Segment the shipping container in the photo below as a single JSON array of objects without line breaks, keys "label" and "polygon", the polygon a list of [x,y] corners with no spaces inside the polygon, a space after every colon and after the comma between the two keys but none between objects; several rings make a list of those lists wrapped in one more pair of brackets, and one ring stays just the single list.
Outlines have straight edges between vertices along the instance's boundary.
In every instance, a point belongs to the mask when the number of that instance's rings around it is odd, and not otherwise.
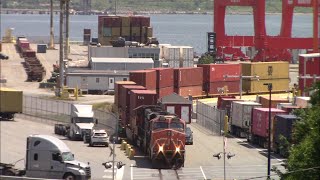
[{"label": "shipping container", "polygon": [[20,42],[19,46],[20,46],[21,49],[30,49],[30,43],[26,41],[24,42]]},{"label": "shipping container", "polygon": [[[252,117],[251,138],[249,138],[252,142],[266,148],[267,146],[268,135],[269,125],[269,108],[254,108],[253,110]],[[279,109],[271,108],[271,128],[273,123],[275,115],[286,114],[288,114],[284,111]],[[272,128],[271,131],[272,133]]]},{"label": "shipping container", "polygon": [[309,103],[310,99],[310,97],[295,97],[294,100],[294,104],[299,107],[302,108],[307,108],[311,106]]},{"label": "shipping container", "polygon": [[138,86],[139,85],[146,87],[146,89],[151,90],[155,90],[156,88],[156,71],[154,70],[141,70],[139,71],[133,71],[129,72],[129,76],[130,80],[135,82]]},{"label": "shipping container", "polygon": [[[239,81],[240,79],[241,72],[241,68],[240,64],[198,64],[197,67],[202,67],[203,69],[203,79],[204,83],[210,82],[223,81]],[[240,76],[238,77],[230,78],[226,78],[225,75]]]},{"label": "shipping container", "polygon": [[283,105],[281,109],[285,111],[289,114],[292,114],[294,110],[301,109],[299,106],[289,105],[284,105],[284,107]]},{"label": "shipping container", "polygon": [[230,118],[228,119],[231,119],[231,112],[232,106],[232,102],[238,101],[242,101],[244,100],[233,98],[222,97],[221,99],[219,95],[218,99],[217,108],[221,110],[225,110],[226,111],[226,115]]},{"label": "shipping container", "polygon": [[187,125],[191,123],[192,105],[192,101],[186,99],[181,96],[180,96],[175,93],[172,94],[167,96],[165,96],[163,97],[158,100],[162,108],[168,112],[172,114],[175,114],[180,118],[186,121]]},{"label": "shipping container", "polygon": [[293,115],[276,115],[274,120],[272,136],[273,140],[273,150],[276,152],[280,152],[278,153],[282,154],[279,150],[279,145],[281,144],[280,137],[281,135],[287,139],[291,144],[292,140],[292,135],[294,128],[293,126],[296,121],[300,119],[297,116]]},{"label": "shipping container", "polygon": [[121,96],[119,96],[120,92],[120,86],[123,85],[135,85],[136,83],[132,81],[116,81],[115,84],[115,88],[114,103],[117,108],[120,101],[121,103]]},{"label": "shipping container", "polygon": [[160,52],[159,56],[161,56],[158,58],[163,59],[164,59],[164,50],[165,52],[164,48],[167,46],[171,46],[171,44],[159,44]]},{"label": "shipping container", "polygon": [[299,81],[299,90],[301,91],[302,95],[304,95],[308,96],[309,94],[309,93],[308,89],[313,86],[314,83],[319,82],[320,82],[320,79],[305,79],[299,78],[298,83]]},{"label": "shipping container", "polygon": [[174,86],[175,88],[187,86],[192,86],[201,85],[202,87],[203,79],[203,68],[197,67],[193,67],[195,68],[180,68],[174,69]]},{"label": "shipping container", "polygon": [[170,94],[174,93],[174,87],[172,86],[168,87],[166,87],[158,89],[158,88],[156,89],[157,95],[157,97],[158,99],[168,95],[172,95]]},{"label": "shipping container", "polygon": [[108,17],[104,17],[103,20],[103,27],[111,27],[109,28],[114,27],[121,27],[122,23],[121,22],[121,18],[117,16],[106,16]]},{"label": "shipping container", "polygon": [[141,35],[141,27],[131,27],[131,36],[140,37]]},{"label": "shipping container", "polygon": [[272,83],[272,92],[286,92],[289,90],[289,86],[290,80],[288,79],[279,79],[261,80],[261,78],[258,82],[258,80],[243,80],[242,90],[243,92],[252,93],[264,93],[269,92],[268,89],[269,88],[265,85],[263,84],[268,83]]},{"label": "shipping container", "polygon": [[[271,108],[277,108],[277,105],[280,103],[288,103],[289,101],[288,99],[273,97],[271,97]],[[261,103],[263,108],[269,108],[269,96],[260,96],[259,99],[259,103]]]},{"label": "shipping container", "polygon": [[163,46],[163,51],[164,59],[169,60],[173,60],[180,61],[180,47],[178,46]]},{"label": "shipping container", "polygon": [[141,16],[130,16],[130,26],[133,27],[140,27],[141,25]]},{"label": "shipping container", "polygon": [[111,28],[112,36],[120,36],[121,34],[121,28],[119,27],[113,27]]},{"label": "shipping container", "polygon": [[145,16],[141,16],[140,21],[140,26],[145,26],[149,27],[150,25],[150,17]]},{"label": "shipping container", "polygon": [[37,53],[46,53],[47,47],[47,45],[45,44],[38,44],[37,47]]},{"label": "shipping container", "polygon": [[121,17],[122,21],[121,19],[122,23],[122,27],[130,27],[130,17],[128,16],[123,16]]},{"label": "shipping container", "polygon": [[179,68],[181,63],[180,62],[179,60],[166,60],[166,61],[168,64],[170,68]]},{"label": "shipping container", "polygon": [[216,82],[209,82],[204,84],[203,86],[203,90],[209,95],[218,95],[224,92],[225,89],[227,89],[227,92],[224,93],[239,94],[240,85],[240,81],[218,81]]},{"label": "shipping container", "polygon": [[151,27],[147,27],[147,32],[146,30],[147,34],[147,37],[153,37],[153,28]]},{"label": "shipping container", "polygon": [[194,48],[189,46],[181,46],[180,49],[180,56],[181,60],[186,61],[184,60],[193,61],[194,57]]},{"label": "shipping container", "polygon": [[278,103],[276,107],[278,109],[282,109],[283,106],[291,106],[294,104],[292,103]]},{"label": "shipping container", "polygon": [[231,133],[239,137],[248,137],[250,130],[249,132],[250,125],[251,127],[252,109],[261,107],[261,104],[259,103],[248,101],[238,102],[240,101],[233,101],[232,104],[231,126]]},{"label": "shipping container", "polygon": [[182,63],[182,67],[194,67],[194,61],[181,61],[183,62],[179,64],[181,65]]},{"label": "shipping container", "polygon": [[1,87],[0,90],[0,114],[3,113],[22,113],[23,107],[23,93],[22,91],[8,88]]},{"label": "shipping container", "polygon": [[24,50],[21,55],[23,56],[21,57],[36,57],[36,52],[33,50]]},{"label": "shipping container", "polygon": [[174,79],[174,69],[172,68],[153,68],[153,70],[156,70],[156,85],[157,89],[168,87],[172,87],[172,91],[173,93]]},{"label": "shipping container", "polygon": [[187,86],[179,87],[174,89],[174,92],[183,97],[188,97],[190,96],[195,97],[204,95],[202,88],[202,85],[197,85],[193,86]]},{"label": "shipping container", "polygon": [[129,111],[130,107],[129,108],[130,104],[130,91],[133,90],[145,90],[146,88],[142,86],[138,85],[121,85],[119,91],[120,91],[119,95],[121,96],[120,100],[121,100],[118,106],[124,111]]},{"label": "shipping container", "polygon": [[156,91],[152,90],[131,90],[130,95],[130,114],[133,114],[134,111],[132,110],[140,106],[145,105],[156,105],[157,103],[157,95]]},{"label": "shipping container", "polygon": [[[92,57],[89,63],[92,70],[113,70],[120,71],[122,70],[127,71],[138,70],[149,69],[154,67],[154,61],[150,58],[96,58]],[[172,85],[170,86],[173,86],[173,76],[172,79]],[[173,68],[172,70],[172,77],[173,75]]]},{"label": "shipping container", "polygon": [[[299,75],[302,76],[307,75],[311,75],[311,76],[315,74],[316,75],[320,75],[320,57],[307,58],[303,57],[304,56],[299,56]],[[305,63],[306,65],[306,69],[304,69]],[[318,55],[320,56],[320,54]],[[305,60],[306,59],[306,62]]]},{"label": "shipping container", "polygon": [[279,61],[277,62],[257,62],[245,63],[241,63],[242,71],[242,75],[247,76],[259,76],[260,81],[261,80],[268,79],[289,79],[289,63],[287,62],[283,62]]},{"label": "shipping container", "polygon": [[[126,27],[121,27],[121,36],[130,36],[130,27],[124,26]],[[128,41],[129,41],[129,39],[125,39]]]}]

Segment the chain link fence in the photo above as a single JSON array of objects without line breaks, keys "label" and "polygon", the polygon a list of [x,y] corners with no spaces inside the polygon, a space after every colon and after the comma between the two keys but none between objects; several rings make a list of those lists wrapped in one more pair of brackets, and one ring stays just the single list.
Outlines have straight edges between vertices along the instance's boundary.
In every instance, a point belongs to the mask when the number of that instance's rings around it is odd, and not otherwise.
[{"label": "chain link fence", "polygon": [[197,120],[196,122],[203,127],[211,131],[214,134],[219,135],[223,134],[220,132],[223,130],[224,124],[224,118],[226,114],[227,113],[223,110],[216,109],[215,107],[205,104],[197,100],[196,105]]},{"label": "chain link fence", "polygon": [[[23,95],[23,114],[24,118],[28,118],[30,120],[35,120],[44,122],[49,124],[62,123],[69,123],[71,114],[71,105],[74,103],[64,101],[49,99],[38,97],[31,96],[27,95]],[[94,110],[94,118],[98,119],[98,123],[97,127],[102,128],[107,130],[109,134],[114,134],[116,130],[117,122],[118,121],[116,115],[110,112],[99,110]]]}]

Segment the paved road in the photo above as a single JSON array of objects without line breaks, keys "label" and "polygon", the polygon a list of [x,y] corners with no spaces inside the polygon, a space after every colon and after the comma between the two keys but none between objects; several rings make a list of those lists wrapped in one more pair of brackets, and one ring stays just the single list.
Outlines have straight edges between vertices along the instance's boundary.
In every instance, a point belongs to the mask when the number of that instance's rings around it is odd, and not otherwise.
[{"label": "paved road", "polygon": [[[211,134],[206,130],[194,123],[190,126],[194,133],[194,145],[188,145],[186,148],[187,152],[186,157],[185,167],[177,171],[171,170],[162,170],[150,169],[151,166],[150,161],[138,152],[136,157],[132,159],[128,159],[118,145],[116,145],[116,160],[127,164],[115,174],[118,179],[130,180],[149,179],[223,179],[223,161],[212,157],[213,154],[222,151],[222,137],[215,136]],[[104,168],[100,163],[112,160],[112,157],[109,157],[110,149],[103,147],[89,147],[81,141],[70,141],[63,137],[54,135],[53,132],[53,126],[44,121],[40,122],[36,121],[30,121],[23,118],[17,118],[15,122],[9,121],[1,121],[0,124],[1,157],[0,161],[9,163],[25,157],[26,137],[31,134],[46,134],[58,137],[66,143],[75,155],[76,159],[85,162],[90,162],[92,169],[92,179],[96,180],[111,179],[112,175],[112,171]],[[227,147],[227,152],[231,152],[237,155],[231,159],[226,159],[227,175],[228,179],[238,178],[239,179],[266,175],[267,165],[266,150],[249,145],[242,139],[232,138],[228,138]],[[272,164],[279,166],[282,159],[276,156],[272,156]],[[23,168],[24,166],[23,162],[19,162],[16,167]]]}]

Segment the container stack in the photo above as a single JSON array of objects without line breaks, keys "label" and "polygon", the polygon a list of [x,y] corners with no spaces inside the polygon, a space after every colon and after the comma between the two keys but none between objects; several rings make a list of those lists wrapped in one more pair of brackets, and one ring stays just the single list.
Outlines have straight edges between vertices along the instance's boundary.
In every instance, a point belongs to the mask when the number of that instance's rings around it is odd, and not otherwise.
[{"label": "container stack", "polygon": [[[289,100],[288,99],[278,98],[272,97],[271,100],[271,108],[277,108],[278,104],[281,103],[289,103]],[[263,108],[268,108],[269,106],[269,97],[260,96],[259,99],[259,103],[261,103]]]},{"label": "container stack", "polygon": [[[240,64],[199,64],[198,67],[202,67],[203,69],[203,90],[209,95],[218,95],[226,92],[223,91],[227,90],[227,93],[232,94],[238,94],[239,92],[240,87],[240,82],[241,68]],[[225,78],[224,75],[232,75],[237,77],[228,78]]]},{"label": "container stack", "polygon": [[272,83],[273,87],[272,91],[275,92],[279,92],[288,91],[289,89],[289,63],[287,62],[283,62],[279,61],[281,62],[261,62],[247,63],[243,63],[241,64],[242,68],[242,74],[245,76],[259,76],[259,81],[255,79],[247,80],[248,79],[243,80],[243,85],[242,87],[243,91],[250,93],[264,93],[268,92],[268,89],[266,85],[263,84],[268,83]]},{"label": "container stack", "polygon": [[152,69],[156,71],[156,90],[158,98],[158,99],[164,96],[172,94],[174,91],[174,69],[172,68],[154,68]]},{"label": "container stack", "polygon": [[163,56],[166,62],[168,63],[169,67],[174,68],[179,68],[180,66],[180,47],[178,46],[173,46],[169,45],[171,46],[163,46]]},{"label": "container stack", "polygon": [[189,67],[191,68],[178,68],[174,69],[174,91],[179,95],[183,97],[194,96],[201,96],[203,93],[202,89],[203,85],[203,68],[199,67],[194,67],[196,68]]},{"label": "container stack", "polygon": [[91,29],[84,29],[83,41],[83,45],[89,45],[90,44],[91,34]]},{"label": "container stack", "polygon": [[115,90],[114,101],[115,107],[118,107],[118,105],[121,100],[120,101],[121,95],[119,95],[120,93],[120,86],[123,85],[135,85],[136,83],[132,81],[116,81],[115,84]]},{"label": "container stack", "polygon": [[111,41],[114,41],[121,37],[125,38],[126,41],[136,41],[140,43],[146,43],[148,39],[149,38],[153,36],[153,30],[151,26],[150,28],[150,17],[142,16],[120,16],[100,15],[102,16],[98,16],[98,39],[102,46],[103,45],[111,45]]},{"label": "container stack", "polygon": [[156,88],[156,71],[154,70],[139,70],[137,71],[133,71],[129,72],[129,79],[134,82],[138,85],[144,86],[145,87],[149,90],[155,90]]},{"label": "container stack", "polygon": [[194,67],[194,48],[189,46],[181,46],[180,49],[180,67]]},{"label": "container stack", "polygon": [[[299,56],[299,76],[309,76],[313,77],[320,76],[320,53],[315,53],[311,54],[304,54],[306,55],[302,56]],[[299,78],[299,88],[301,92],[304,92],[306,88],[307,88],[311,87],[314,82],[319,81],[319,79],[315,79],[311,78],[312,79],[307,79]],[[308,56],[309,56],[306,60],[304,56]]]},{"label": "container stack", "polygon": [[18,37],[16,41],[17,42],[16,45],[17,51],[21,54],[19,55],[25,59],[24,66],[25,69],[28,76],[27,81],[38,81],[38,82],[42,81],[46,74],[46,71],[39,59],[37,58],[36,53],[33,49],[30,48],[30,44],[26,37]]},{"label": "container stack", "polygon": [[47,45],[45,44],[38,44],[37,47],[37,53],[46,53],[47,47]]}]

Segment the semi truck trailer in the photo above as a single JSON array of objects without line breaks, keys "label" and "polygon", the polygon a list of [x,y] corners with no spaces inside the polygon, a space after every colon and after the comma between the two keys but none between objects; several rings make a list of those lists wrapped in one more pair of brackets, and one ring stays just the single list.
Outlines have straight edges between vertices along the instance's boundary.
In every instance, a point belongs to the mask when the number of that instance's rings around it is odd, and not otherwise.
[{"label": "semi truck trailer", "polygon": [[23,105],[23,92],[18,90],[8,88],[0,87],[0,120],[13,120],[16,113],[22,113]]}]

